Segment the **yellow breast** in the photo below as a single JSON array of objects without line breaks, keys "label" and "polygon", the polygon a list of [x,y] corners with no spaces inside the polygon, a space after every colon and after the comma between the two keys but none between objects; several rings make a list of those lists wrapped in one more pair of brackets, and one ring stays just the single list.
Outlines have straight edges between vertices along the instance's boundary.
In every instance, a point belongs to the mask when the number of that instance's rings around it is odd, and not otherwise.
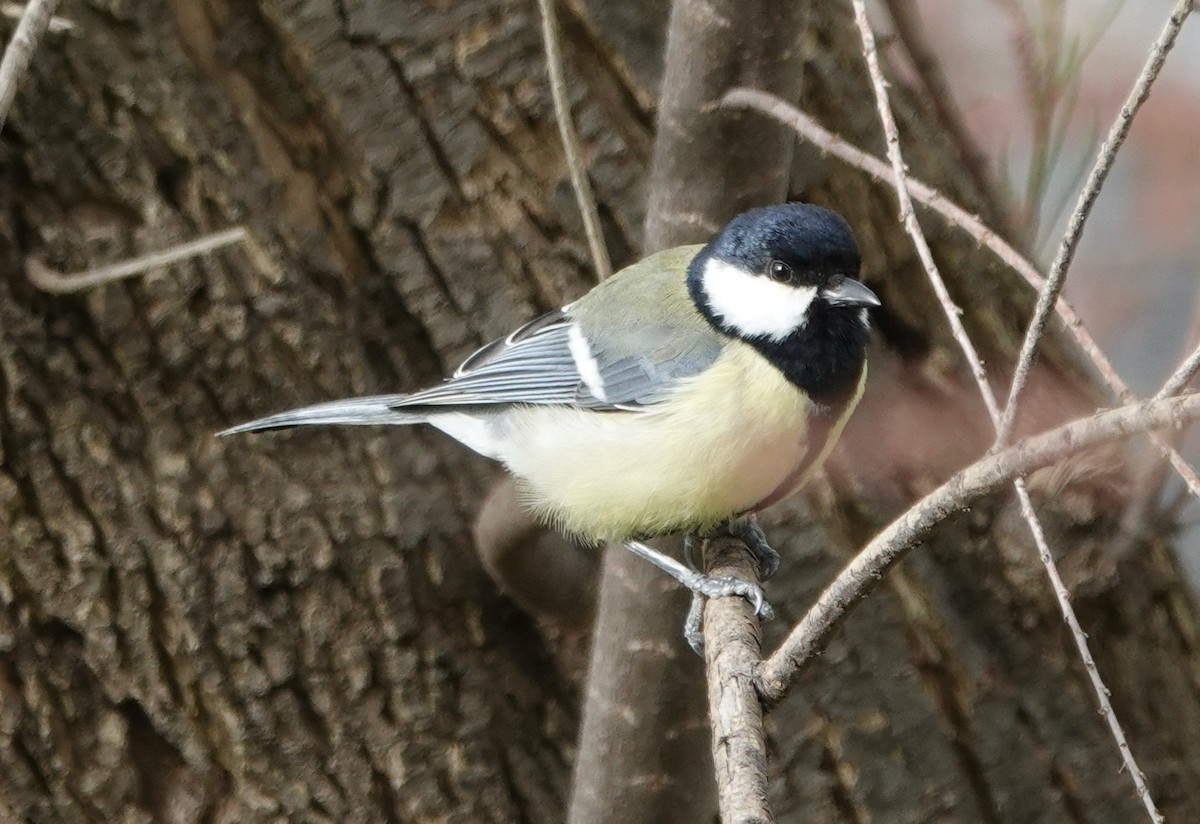
[{"label": "yellow breast", "polygon": [[505,464],[520,478],[527,503],[536,516],[569,533],[594,541],[706,529],[802,485],[821,465],[857,400],[857,394],[832,428],[821,427],[826,443],[808,445],[812,402],[748,345],[733,341],[705,374],[683,381],[670,399],[645,412],[599,412],[561,407],[526,407],[512,414],[506,434]]}]

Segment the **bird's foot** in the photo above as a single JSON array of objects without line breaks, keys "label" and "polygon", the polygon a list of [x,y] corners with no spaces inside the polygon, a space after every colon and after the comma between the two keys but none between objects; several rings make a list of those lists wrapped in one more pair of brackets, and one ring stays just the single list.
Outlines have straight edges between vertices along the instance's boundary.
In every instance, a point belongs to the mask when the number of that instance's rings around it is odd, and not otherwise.
[{"label": "bird's foot", "polygon": [[706,599],[733,596],[739,596],[745,598],[753,608],[757,617],[768,620],[774,618],[774,611],[766,600],[763,589],[757,584],[731,576],[709,576],[694,572],[692,582],[683,581],[684,585],[692,591],[693,595],[684,626],[684,638],[697,655],[703,655],[704,645],[702,627],[703,604]]},{"label": "bird's foot", "polygon": [[[759,618],[770,619],[775,615],[767,602],[763,590],[758,584],[731,576],[710,576],[691,568],[637,540],[625,541],[626,548],[668,573],[694,594],[693,601],[685,623],[684,634],[690,646],[699,653],[703,646],[700,624],[702,599],[735,596],[743,597],[754,607],[755,613]],[[685,541],[685,553],[691,563],[692,549]]]},{"label": "bird's foot", "polygon": [[781,555],[771,547],[764,532],[753,514],[739,518],[731,519],[720,526],[717,531],[717,535],[727,535],[746,544],[757,561],[761,581],[766,581],[777,573],[781,563]]},{"label": "bird's foot", "polygon": [[[773,618],[773,611],[765,599],[761,586],[745,580],[729,576],[707,576],[702,573],[698,546],[703,539],[689,533],[684,538],[684,555],[686,563],[696,578],[707,582],[700,589],[680,579],[694,593],[684,625],[684,636],[690,647],[699,655],[703,655],[702,615],[705,598],[739,595],[746,598],[754,608],[757,616],[766,619]],[[732,520],[718,528],[717,534],[730,536],[746,544],[758,562],[760,577],[764,580],[776,572],[780,564],[780,556],[767,542],[765,534],[752,515],[741,519]]]},{"label": "bird's foot", "polygon": [[709,599],[733,596],[744,597],[754,609],[756,616],[766,619],[774,618],[773,610],[767,601],[762,587],[755,583],[732,576],[711,576],[692,571],[689,579],[681,582],[696,596]]}]

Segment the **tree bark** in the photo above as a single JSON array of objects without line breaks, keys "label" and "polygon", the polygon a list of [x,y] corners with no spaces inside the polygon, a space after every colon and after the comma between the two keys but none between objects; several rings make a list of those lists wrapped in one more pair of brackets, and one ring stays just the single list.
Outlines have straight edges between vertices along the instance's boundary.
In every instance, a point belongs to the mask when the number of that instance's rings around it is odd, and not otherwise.
[{"label": "tree bark", "polygon": [[[414,387],[436,380],[475,346],[581,294],[592,282],[544,81],[535,4],[501,0],[440,3],[298,0],[76,0],[63,6],[77,32],[44,40],[0,138],[0,394],[0,730],[0,816],[40,822],[561,821],[566,815],[585,654],[580,633],[536,622],[498,591],[471,550],[470,524],[495,470],[432,432],[343,430],[215,441],[214,430],[292,404]],[[780,821],[1115,821],[1139,815],[1013,505],[998,497],[951,521],[860,608],[792,695],[769,715],[773,807]],[[769,595],[782,619],[765,628],[768,651],[855,546],[912,497],[986,447],[987,426],[899,227],[889,191],[801,148],[790,192],[838,208],[854,226],[866,255],[866,277],[883,299],[867,397],[824,488],[773,513],[766,526],[786,562]],[[1095,456],[1034,479],[1078,608],[1134,747],[1169,820],[1200,818],[1200,712],[1194,606],[1166,544],[1152,543],[1119,558],[1106,553],[1122,480]],[[638,253],[666,4],[591,1],[562,8],[571,93],[615,263]],[[852,28],[841,4],[815,4],[802,48],[802,105],[850,140],[880,149]],[[154,276],[65,297],[41,294],[22,275],[27,255],[69,272],[242,223],[272,252],[276,266],[262,269],[236,250]],[[967,240],[928,219],[935,251],[991,364],[1012,360],[1032,298]],[[970,183],[926,112],[899,88],[896,103],[912,171],[970,204]],[[1097,397],[1066,346],[1055,342],[1034,387],[1025,432],[1094,405]]]}]

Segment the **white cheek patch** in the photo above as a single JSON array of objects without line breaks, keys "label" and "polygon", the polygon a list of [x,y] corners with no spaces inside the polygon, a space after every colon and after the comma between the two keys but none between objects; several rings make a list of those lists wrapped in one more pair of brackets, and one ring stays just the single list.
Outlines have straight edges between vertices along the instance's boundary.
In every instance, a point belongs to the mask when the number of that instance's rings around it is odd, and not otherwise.
[{"label": "white cheek patch", "polygon": [[809,307],[817,294],[816,286],[793,286],[776,282],[764,276],[755,275],[731,263],[713,258],[706,262],[703,274],[703,285],[709,308],[727,324],[749,337],[764,336],[774,341],[781,341],[805,324]]},{"label": "white cheek patch", "polygon": [[576,324],[571,326],[568,332],[568,346],[576,367],[584,383],[593,396],[602,401],[608,400],[598,363],[592,353],[590,345],[584,336],[580,327]]}]

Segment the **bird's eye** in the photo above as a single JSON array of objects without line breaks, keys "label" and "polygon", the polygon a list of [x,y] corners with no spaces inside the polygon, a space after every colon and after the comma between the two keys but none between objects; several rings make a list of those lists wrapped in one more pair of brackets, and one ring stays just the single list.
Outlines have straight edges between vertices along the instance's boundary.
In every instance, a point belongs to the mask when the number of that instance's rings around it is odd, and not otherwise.
[{"label": "bird's eye", "polygon": [[786,263],[780,260],[773,260],[768,264],[767,273],[774,281],[785,283],[792,279],[793,272],[791,267]]}]

